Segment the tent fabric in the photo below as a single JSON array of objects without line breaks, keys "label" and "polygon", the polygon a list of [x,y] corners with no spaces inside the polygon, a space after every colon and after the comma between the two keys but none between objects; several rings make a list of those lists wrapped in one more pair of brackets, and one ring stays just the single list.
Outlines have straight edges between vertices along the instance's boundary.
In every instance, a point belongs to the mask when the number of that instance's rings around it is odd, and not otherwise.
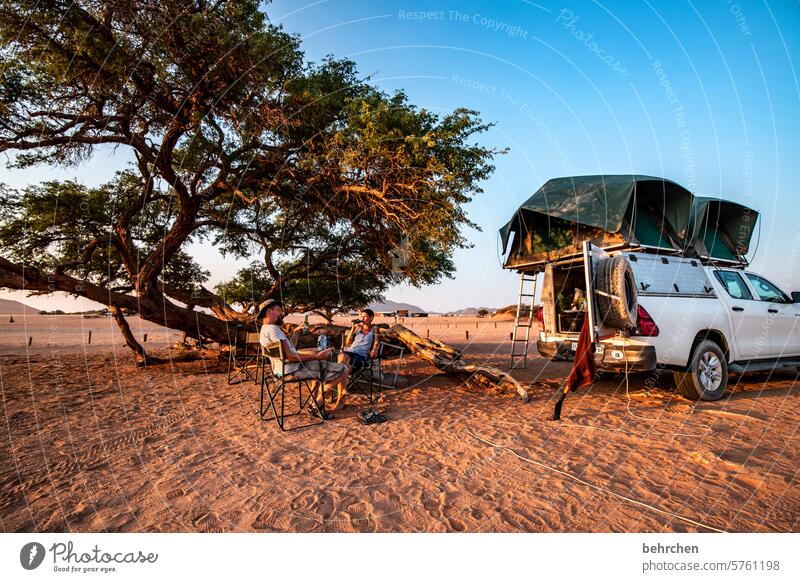
[{"label": "tent fabric", "polygon": [[645,175],[596,175],[550,179],[519,208],[513,219],[499,230],[505,255],[512,232],[516,234],[509,258],[511,264],[544,261],[570,254],[580,246],[580,241],[588,239],[599,246],[624,243],[644,245],[670,249],[681,249],[685,244],[692,198],[691,193],[672,181]]},{"label": "tent fabric", "polygon": [[717,198],[705,197],[695,197],[693,202],[690,228],[692,241],[692,245],[700,257],[713,257],[722,259],[733,260],[748,253],[758,214],[754,210],[737,203]]},{"label": "tent fabric", "polygon": [[651,215],[647,213],[641,213],[636,216],[634,231],[634,235],[637,240],[644,242],[650,246],[662,248],[670,248],[670,243]]},{"label": "tent fabric", "polygon": [[599,228],[523,210],[518,213],[513,220],[510,231],[516,233],[505,263],[505,268],[531,263],[541,264],[581,253],[581,241],[588,240],[596,246],[603,248],[625,244],[626,240],[622,235]]},{"label": "tent fabric", "polygon": [[514,232],[513,241],[505,263],[506,269],[541,263],[580,253],[581,241],[587,240],[600,247],[622,245],[641,246],[678,252],[690,256],[706,256],[727,260],[740,260],[747,251],[758,213],[742,205],[713,198],[697,198],[680,185],[667,179],[644,175],[595,175],[551,179],[522,204],[510,221],[500,229],[503,253],[507,252]]}]

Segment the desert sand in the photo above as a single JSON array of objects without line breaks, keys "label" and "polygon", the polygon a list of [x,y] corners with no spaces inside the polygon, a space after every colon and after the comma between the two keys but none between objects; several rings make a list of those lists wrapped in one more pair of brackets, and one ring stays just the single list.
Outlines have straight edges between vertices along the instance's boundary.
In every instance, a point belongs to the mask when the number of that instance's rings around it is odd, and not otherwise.
[{"label": "desert sand", "polygon": [[[549,422],[555,394],[571,367],[533,355],[514,376],[532,386],[530,403],[523,403],[516,394],[471,389],[412,356],[398,364],[407,385],[386,393],[378,406],[389,418],[383,425],[362,426],[356,414],[368,406],[363,396],[350,395],[347,407],[324,425],[283,434],[274,423],[258,419],[258,386],[251,382],[227,385],[225,360],[184,361],[138,369],[110,320],[20,315],[15,323],[0,320],[0,385],[2,400],[0,436],[0,530],[7,532],[162,531],[254,532],[263,531],[680,532],[684,531],[797,532],[800,507],[798,428],[800,424],[800,389],[795,371],[732,377],[728,397],[716,403],[693,403],[664,388],[647,388],[645,376],[610,377],[568,396],[562,423]],[[512,322],[469,318],[406,319],[405,325],[461,348],[469,361],[507,367]],[[131,318],[131,326],[139,338],[148,333],[147,349],[164,356],[182,334]]]}]

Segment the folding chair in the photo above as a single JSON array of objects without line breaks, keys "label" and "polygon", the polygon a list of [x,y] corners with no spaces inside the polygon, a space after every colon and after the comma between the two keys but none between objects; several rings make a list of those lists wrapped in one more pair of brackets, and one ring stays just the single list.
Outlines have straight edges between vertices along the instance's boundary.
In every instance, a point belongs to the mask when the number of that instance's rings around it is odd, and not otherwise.
[{"label": "folding chair", "polygon": [[257,383],[259,378],[259,371],[261,367],[260,333],[247,333],[243,343],[236,334],[233,345],[230,346],[227,378],[228,384],[233,384],[237,377],[242,376],[245,380],[249,379]]},{"label": "folding chair", "polygon": [[[282,363],[282,369],[285,369],[286,363],[281,342],[274,342],[262,348],[261,363],[261,377],[260,416],[262,420],[270,420],[275,419],[282,431],[294,430],[324,423],[324,402],[322,410],[318,407],[309,383],[312,379],[304,379],[292,378],[290,373],[288,380],[283,374],[275,374],[270,363],[270,358],[279,359]],[[285,419],[291,417],[299,415],[309,404],[318,412],[319,420],[290,428],[286,428]],[[286,385],[297,384],[297,394],[298,410],[287,414],[285,409],[286,399]],[[272,409],[272,415],[267,418],[266,414]],[[303,390],[304,386],[307,394],[304,399]]]},{"label": "folding chair", "polygon": [[390,388],[394,388],[396,383],[397,374],[395,373],[391,383],[383,383],[387,379],[383,373],[384,350],[388,348],[400,351],[399,357],[401,361],[406,347],[400,346],[384,342],[380,342],[376,358],[368,358],[364,366],[360,368],[353,368],[347,384],[348,392],[359,383],[368,385],[369,389],[369,402],[372,403],[380,399],[383,387]]}]

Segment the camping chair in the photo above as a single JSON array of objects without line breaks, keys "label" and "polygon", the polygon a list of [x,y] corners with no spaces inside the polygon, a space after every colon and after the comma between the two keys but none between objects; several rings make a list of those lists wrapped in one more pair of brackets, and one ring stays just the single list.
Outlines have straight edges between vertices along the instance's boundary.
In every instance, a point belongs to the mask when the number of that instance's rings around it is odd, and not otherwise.
[{"label": "camping chair", "polygon": [[380,341],[376,358],[368,358],[364,366],[359,368],[353,368],[347,384],[348,392],[358,384],[364,384],[368,386],[369,392],[369,402],[372,403],[380,399],[384,387],[393,389],[396,383],[397,373],[395,372],[390,383],[385,383],[387,379],[383,372],[383,362],[386,357],[385,353],[386,348],[391,349],[399,350],[399,354],[398,369],[406,347],[404,347]]},{"label": "camping chair", "polygon": [[[270,364],[270,358],[280,359],[285,369],[286,362],[281,342],[274,342],[262,348],[261,370],[260,416],[262,420],[276,420],[281,430],[286,431],[322,424],[324,420],[324,408],[320,411],[309,383],[311,379],[288,378],[274,373]],[[299,415],[309,404],[318,412],[319,420],[287,429],[284,419]],[[285,407],[285,399],[286,385],[297,384],[297,392],[298,410],[287,414]],[[303,390],[304,386],[307,394],[304,398]],[[266,416],[271,408],[272,416]]]},{"label": "camping chair", "polygon": [[259,370],[261,368],[260,333],[247,333],[243,343],[239,338],[238,333],[235,337],[233,345],[230,346],[227,378],[228,384],[233,384],[235,379],[240,376],[246,379],[250,379],[258,384]]}]

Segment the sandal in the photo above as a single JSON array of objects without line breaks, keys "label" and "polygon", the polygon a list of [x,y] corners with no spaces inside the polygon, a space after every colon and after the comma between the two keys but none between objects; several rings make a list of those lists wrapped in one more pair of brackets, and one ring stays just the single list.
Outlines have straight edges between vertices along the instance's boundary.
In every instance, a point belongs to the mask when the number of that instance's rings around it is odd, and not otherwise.
[{"label": "sandal", "polygon": [[358,414],[360,421],[365,425],[384,423],[387,419],[385,415],[381,413],[379,413],[372,409],[367,410],[369,411],[362,411]]},{"label": "sandal", "polygon": [[320,410],[315,407],[309,407],[307,410],[310,415],[315,418],[321,419],[325,421],[327,420],[331,420],[335,419],[335,415],[331,413],[321,413]]}]

